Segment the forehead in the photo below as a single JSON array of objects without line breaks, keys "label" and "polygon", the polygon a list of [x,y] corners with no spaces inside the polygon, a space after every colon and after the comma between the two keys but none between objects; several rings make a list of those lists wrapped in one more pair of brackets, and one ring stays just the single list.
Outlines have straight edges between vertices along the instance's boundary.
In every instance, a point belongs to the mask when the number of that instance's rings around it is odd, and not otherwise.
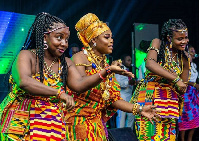
[{"label": "forehead", "polygon": [[183,32],[179,31],[181,32],[173,31],[173,36],[176,37],[183,37],[188,36],[188,32],[187,31]]},{"label": "forehead", "polygon": [[101,36],[108,35],[112,35],[112,34],[111,30],[108,30],[99,35]]},{"label": "forehead", "polygon": [[126,60],[130,60],[132,58],[130,56],[126,56],[125,59]]}]

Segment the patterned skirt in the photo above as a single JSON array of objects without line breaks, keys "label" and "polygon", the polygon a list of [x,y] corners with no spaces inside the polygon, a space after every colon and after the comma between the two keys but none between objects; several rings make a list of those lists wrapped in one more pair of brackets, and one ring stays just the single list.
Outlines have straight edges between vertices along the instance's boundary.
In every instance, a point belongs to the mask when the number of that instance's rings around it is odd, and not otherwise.
[{"label": "patterned skirt", "polygon": [[137,115],[135,117],[135,121],[136,133],[138,137],[138,140],[143,141],[175,141],[176,139],[176,119],[174,118],[160,118],[159,117],[158,122],[152,122],[155,124],[152,124],[146,117],[142,117]]},{"label": "patterned skirt", "polygon": [[65,135],[66,131],[65,129],[65,125],[62,118],[63,118],[59,103],[53,103],[45,100],[37,99],[32,99],[24,98],[20,101],[16,99],[11,105],[6,107],[4,112],[2,116],[1,124],[0,132],[1,130],[1,140],[6,141],[19,141],[23,140],[28,141],[34,141],[39,140],[44,141],[60,141],[65,140]]},{"label": "patterned skirt", "polygon": [[182,115],[179,119],[178,122],[179,129],[180,131],[185,130],[191,129],[199,127],[199,91],[194,87],[189,85],[187,88],[187,90],[185,94],[184,95],[184,105]]}]

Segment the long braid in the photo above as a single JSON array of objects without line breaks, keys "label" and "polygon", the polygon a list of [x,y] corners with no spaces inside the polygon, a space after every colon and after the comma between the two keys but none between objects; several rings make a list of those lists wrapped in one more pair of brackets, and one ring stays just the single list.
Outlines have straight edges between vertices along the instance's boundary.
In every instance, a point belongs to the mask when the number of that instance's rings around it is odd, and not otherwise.
[{"label": "long braid", "polygon": [[[36,49],[36,67],[37,65],[37,57],[39,60],[39,66],[40,78],[40,82],[43,82],[44,78],[43,70],[44,66],[44,32],[46,32],[49,30],[51,30],[54,23],[62,23],[66,25],[65,22],[57,17],[51,15],[47,13],[42,12],[37,15],[34,21],[34,22],[29,30],[28,34],[25,41],[24,45],[22,49],[25,50],[32,49]],[[60,57],[62,68],[62,72],[63,82],[65,90],[66,90],[66,84],[68,71],[67,66],[67,62],[66,62],[64,54]]]},{"label": "long braid", "polygon": [[[162,42],[161,43],[160,49],[159,53],[160,52],[157,59],[159,61],[157,62],[162,62],[162,64],[163,66],[166,60],[165,59],[165,48],[168,43],[169,43],[167,37],[168,35],[171,39],[173,36],[173,32],[174,30],[185,29],[187,28],[184,22],[180,19],[169,19],[169,21],[165,22],[162,28],[161,32],[161,36],[160,38]],[[183,52],[184,57],[186,57],[187,58],[185,54]],[[179,54],[180,56],[180,53]]]}]

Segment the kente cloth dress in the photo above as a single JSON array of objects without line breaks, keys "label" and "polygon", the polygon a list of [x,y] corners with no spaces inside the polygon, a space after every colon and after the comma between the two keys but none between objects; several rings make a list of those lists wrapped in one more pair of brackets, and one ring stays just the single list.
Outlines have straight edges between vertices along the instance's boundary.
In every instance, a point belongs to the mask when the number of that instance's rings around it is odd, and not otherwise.
[{"label": "kente cloth dress", "polygon": [[[180,131],[187,130],[199,127],[199,91],[194,87],[190,85],[188,85],[186,93],[183,95],[184,99],[184,103],[182,115],[179,119],[178,122],[178,126]],[[195,65],[192,61],[191,66],[191,75],[190,82],[196,82],[196,80],[198,76],[198,72],[196,68],[196,63]]]},{"label": "kente cloth dress", "polygon": [[[112,108],[111,104],[120,99],[121,99],[120,94],[120,87],[114,76],[113,76],[109,78],[110,80],[110,86],[109,91],[110,95],[108,100],[103,100],[102,95],[104,91],[101,90],[101,86],[100,84],[93,88],[83,93],[77,93],[70,90],[68,90],[68,94],[73,96],[75,101],[75,106],[74,110],[65,113],[65,117],[66,129],[67,137],[66,135],[67,140],[76,141],[105,141],[107,140],[106,135],[107,130],[105,126],[105,124],[108,120],[117,110]],[[97,69],[93,69],[91,70],[87,70],[85,71],[88,76],[97,73]]]},{"label": "kente cloth dress", "polygon": [[[142,79],[138,85],[135,91],[131,100],[130,99],[130,103],[137,103],[143,106],[146,105],[157,105],[156,109],[162,111],[158,114],[162,117],[158,119],[158,122],[154,122],[154,124],[151,123],[146,117],[138,115],[135,115],[135,127],[138,140],[143,141],[160,141],[164,140],[169,141],[175,141],[176,137],[176,119],[178,119],[183,103],[183,99],[176,91],[172,83],[169,82],[169,81],[162,77],[154,74],[148,70],[147,70],[145,79]],[[181,68],[175,63],[171,65],[174,65],[173,69],[176,70],[177,75],[181,75]],[[163,67],[167,70],[169,66],[167,62]]]},{"label": "kente cloth dress", "polygon": [[[11,76],[9,81],[12,85],[11,91],[5,98],[0,105],[0,131],[1,137],[0,137],[2,141],[19,141],[23,140],[30,141],[60,141],[64,139],[66,134],[65,125],[63,121],[62,103],[54,96],[49,97],[39,96],[35,96],[31,95],[27,92],[19,88]],[[56,73],[50,74],[44,73],[44,84],[51,87],[58,89],[63,86],[62,80],[60,76],[60,72],[61,70],[59,66],[59,74],[54,74]],[[40,77],[39,73],[31,77],[40,82]],[[59,64],[60,67],[60,61]]]}]

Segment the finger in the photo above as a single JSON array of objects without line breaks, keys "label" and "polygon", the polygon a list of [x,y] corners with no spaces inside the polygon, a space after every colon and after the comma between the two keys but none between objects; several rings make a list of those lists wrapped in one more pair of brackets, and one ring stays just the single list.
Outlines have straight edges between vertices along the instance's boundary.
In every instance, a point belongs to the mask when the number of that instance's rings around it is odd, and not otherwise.
[{"label": "finger", "polygon": [[152,109],[154,109],[158,106],[156,105],[150,105],[151,110]]},{"label": "finger", "polygon": [[158,122],[157,118],[155,116],[153,117],[151,118],[156,122]]},{"label": "finger", "polygon": [[153,124],[152,120],[153,119],[149,118],[150,122]]}]

